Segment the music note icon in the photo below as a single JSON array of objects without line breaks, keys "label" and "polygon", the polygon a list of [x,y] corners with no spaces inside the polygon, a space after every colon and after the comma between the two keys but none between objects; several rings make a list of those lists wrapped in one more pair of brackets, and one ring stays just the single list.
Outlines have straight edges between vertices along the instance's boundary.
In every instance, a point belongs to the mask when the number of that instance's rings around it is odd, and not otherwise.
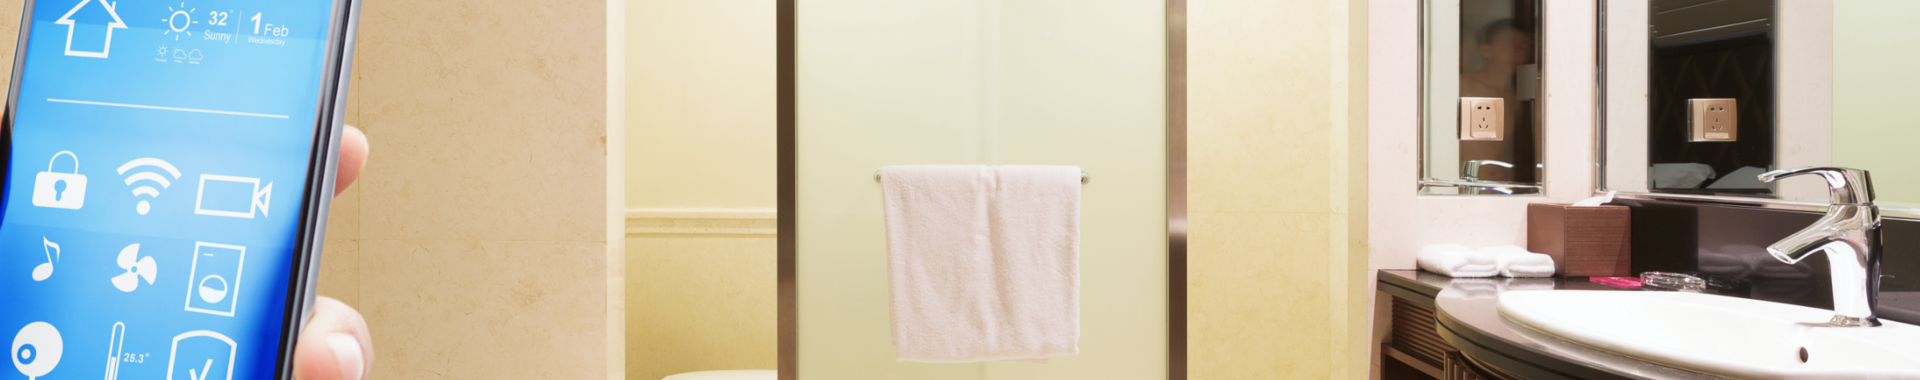
[{"label": "music note icon", "polygon": [[43,281],[50,277],[53,273],[54,269],[53,263],[57,261],[60,253],[60,246],[43,237],[43,248],[46,254],[48,262],[38,266],[33,270],[32,274],[34,281]]}]

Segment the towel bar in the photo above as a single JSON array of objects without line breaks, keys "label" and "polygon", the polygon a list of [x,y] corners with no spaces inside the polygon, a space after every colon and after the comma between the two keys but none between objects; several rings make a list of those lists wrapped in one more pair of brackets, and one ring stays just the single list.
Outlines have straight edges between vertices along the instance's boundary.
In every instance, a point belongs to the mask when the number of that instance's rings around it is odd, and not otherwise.
[{"label": "towel bar", "polygon": [[[1081,178],[1080,182],[1083,184],[1086,184],[1090,182],[1090,175],[1084,171],[1082,171],[1080,176]],[[876,183],[881,180],[881,170],[875,170],[873,177]]]}]

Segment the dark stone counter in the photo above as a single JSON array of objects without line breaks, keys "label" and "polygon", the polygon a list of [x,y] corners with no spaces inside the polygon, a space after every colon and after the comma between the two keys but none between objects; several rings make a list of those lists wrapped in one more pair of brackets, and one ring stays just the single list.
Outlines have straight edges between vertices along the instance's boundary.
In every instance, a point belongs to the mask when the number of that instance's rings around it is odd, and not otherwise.
[{"label": "dark stone counter", "polygon": [[1670,368],[1588,348],[1541,333],[1507,320],[1498,313],[1497,300],[1501,292],[1523,290],[1582,291],[1633,291],[1590,282],[1585,278],[1456,278],[1415,270],[1380,270],[1378,289],[1420,303],[1419,295],[1432,297],[1440,336],[1464,354],[1525,378],[1538,380],[1565,379],[1609,380],[1616,379],[1720,379],[1716,377]]}]

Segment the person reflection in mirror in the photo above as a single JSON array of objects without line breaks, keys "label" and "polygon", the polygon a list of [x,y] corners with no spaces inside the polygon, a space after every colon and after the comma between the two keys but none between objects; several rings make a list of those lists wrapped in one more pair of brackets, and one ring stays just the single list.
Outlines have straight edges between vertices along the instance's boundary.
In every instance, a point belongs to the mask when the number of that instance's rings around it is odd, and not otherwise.
[{"label": "person reflection in mirror", "polygon": [[[1461,73],[1459,83],[1460,97],[1487,97],[1504,99],[1505,121],[1502,141],[1460,141],[1460,162],[1475,160],[1494,160],[1514,164],[1513,169],[1490,165],[1481,168],[1481,180],[1527,183],[1538,183],[1535,173],[1538,145],[1530,110],[1520,98],[1516,75],[1522,67],[1534,63],[1534,34],[1519,26],[1511,19],[1502,19],[1490,23],[1474,34],[1478,52],[1484,63],[1482,70]],[[1462,62],[1462,68],[1471,67],[1467,62]]]}]

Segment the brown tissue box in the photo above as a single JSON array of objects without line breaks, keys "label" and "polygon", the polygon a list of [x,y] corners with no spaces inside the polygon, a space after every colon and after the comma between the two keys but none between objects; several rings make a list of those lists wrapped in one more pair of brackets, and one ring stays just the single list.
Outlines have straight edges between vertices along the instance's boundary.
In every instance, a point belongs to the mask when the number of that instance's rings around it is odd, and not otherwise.
[{"label": "brown tissue box", "polygon": [[1564,204],[1536,204],[1528,205],[1527,218],[1527,250],[1548,255],[1555,261],[1555,275],[1570,277],[1601,277],[1630,276],[1630,208],[1623,206],[1574,207]]}]

